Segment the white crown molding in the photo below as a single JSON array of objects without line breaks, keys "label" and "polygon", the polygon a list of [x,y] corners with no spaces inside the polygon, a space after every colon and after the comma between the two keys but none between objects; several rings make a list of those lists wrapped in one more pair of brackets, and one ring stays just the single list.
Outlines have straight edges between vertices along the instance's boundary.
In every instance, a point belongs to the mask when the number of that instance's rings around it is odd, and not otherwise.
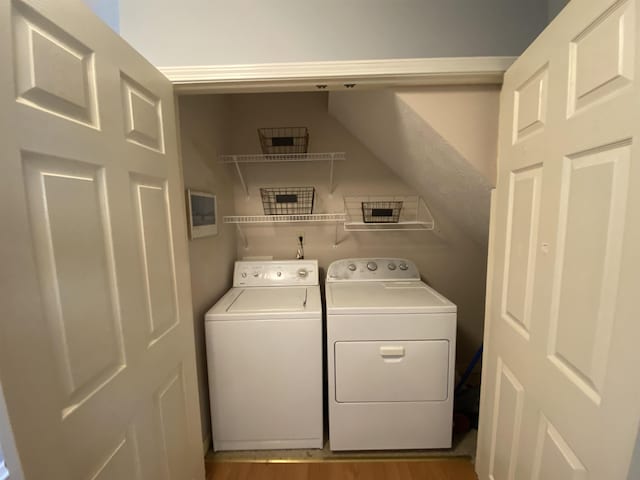
[{"label": "white crown molding", "polygon": [[240,91],[291,90],[316,90],[318,85],[327,85],[327,89],[344,89],[346,84],[354,83],[358,86],[388,86],[466,84],[501,84],[504,72],[514,61],[516,57],[457,57],[449,58],[401,59],[348,61],[284,63],[241,65],[159,67],[160,71],[168,77],[174,84],[177,91],[183,93],[214,93]]}]

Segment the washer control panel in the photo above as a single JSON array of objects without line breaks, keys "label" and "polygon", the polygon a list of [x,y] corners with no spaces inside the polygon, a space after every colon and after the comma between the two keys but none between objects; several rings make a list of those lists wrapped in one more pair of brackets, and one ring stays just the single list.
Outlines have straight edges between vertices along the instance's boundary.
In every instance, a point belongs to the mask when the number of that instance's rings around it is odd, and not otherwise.
[{"label": "washer control panel", "polygon": [[420,280],[419,272],[415,264],[411,260],[396,258],[359,258],[355,259],[344,259],[333,262],[329,267],[327,273],[327,282],[352,281],[363,281],[382,280],[386,281],[401,280]]},{"label": "washer control panel", "polygon": [[305,285],[318,285],[319,281],[318,264],[317,260],[285,260],[279,261],[239,261],[235,262],[234,275],[234,286],[282,286]]}]

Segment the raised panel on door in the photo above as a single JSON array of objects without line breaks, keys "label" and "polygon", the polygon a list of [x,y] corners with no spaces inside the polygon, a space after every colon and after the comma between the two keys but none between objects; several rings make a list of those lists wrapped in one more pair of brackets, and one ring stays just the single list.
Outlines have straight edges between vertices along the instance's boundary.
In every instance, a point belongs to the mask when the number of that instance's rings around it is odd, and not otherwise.
[{"label": "raised panel on door", "polygon": [[596,102],[606,101],[608,97],[631,85],[634,77],[635,44],[634,31],[636,21],[633,1],[618,1],[593,22],[570,42],[568,112],[570,116]]},{"label": "raised panel on door", "polygon": [[507,233],[507,240],[505,254],[504,292],[502,302],[502,314],[506,321],[528,341],[531,324],[531,307],[537,247],[537,235],[540,201],[540,195],[542,176],[542,165],[535,165],[530,167],[516,171],[510,173]]},{"label": "raised panel on door", "polygon": [[13,0],[12,5],[12,25],[14,36],[14,56],[15,80],[17,101],[46,112],[76,122],[99,128],[99,123],[95,71],[95,59],[93,51],[71,35],[38,13],[24,2]]},{"label": "raised panel on door", "polygon": [[131,181],[137,220],[136,225],[140,254],[142,262],[148,319],[148,342],[150,346],[172,328],[176,326],[179,320],[177,306],[177,293],[171,229],[168,204],[169,200],[165,182],[159,179],[132,174]]},{"label": "raised panel on door", "polygon": [[26,152],[22,153],[30,218],[41,273],[40,280],[42,294],[48,305],[47,325],[54,351],[60,382],[64,384],[65,398],[61,400],[61,415],[63,419],[103,385],[126,367],[119,305],[103,170],[96,165]]},{"label": "raised panel on door", "polygon": [[522,385],[502,360],[498,358],[498,363],[494,407],[493,434],[490,457],[489,476],[490,480],[514,480],[521,430],[522,413],[525,393]]},{"label": "raised panel on door", "polygon": [[184,466],[188,460],[188,447],[187,412],[185,396],[185,387],[181,364],[154,396],[154,407],[156,411],[158,426],[158,432],[161,439],[164,455],[157,459],[165,464],[168,480],[179,480],[184,478]]},{"label": "raised panel on door", "polygon": [[547,112],[548,84],[548,66],[546,65],[538,70],[519,87],[514,93],[514,115],[513,138],[514,143],[521,141],[533,134],[542,131],[546,123]]},{"label": "raised panel on door", "polygon": [[121,480],[125,479],[136,480],[140,480],[141,476],[138,447],[136,435],[134,429],[130,428],[118,442],[115,448],[110,452],[104,461],[90,477],[91,480]]},{"label": "raised panel on door", "polygon": [[621,261],[622,235],[625,219],[630,148],[628,141],[573,155],[564,159],[562,179],[558,236],[558,251],[553,287],[548,358],[594,402],[599,403],[607,369],[612,330],[615,317],[615,296]]},{"label": "raised panel on door", "polygon": [[165,150],[164,142],[162,106],[161,101],[155,95],[125,74],[121,72],[121,87],[125,129],[124,134],[127,141],[156,151],[163,154]]},{"label": "raised panel on door", "polygon": [[584,466],[567,443],[562,436],[543,414],[541,414],[539,430],[536,447],[533,473],[532,480],[587,480],[587,473]]}]

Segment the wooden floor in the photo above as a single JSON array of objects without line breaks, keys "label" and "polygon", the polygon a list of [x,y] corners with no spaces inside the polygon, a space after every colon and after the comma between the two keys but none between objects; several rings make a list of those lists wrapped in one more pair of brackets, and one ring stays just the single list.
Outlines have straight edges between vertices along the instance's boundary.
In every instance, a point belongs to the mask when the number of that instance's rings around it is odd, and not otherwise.
[{"label": "wooden floor", "polygon": [[468,460],[453,459],[449,460],[353,462],[278,463],[211,462],[207,463],[207,480],[357,480],[477,480],[472,463]]}]

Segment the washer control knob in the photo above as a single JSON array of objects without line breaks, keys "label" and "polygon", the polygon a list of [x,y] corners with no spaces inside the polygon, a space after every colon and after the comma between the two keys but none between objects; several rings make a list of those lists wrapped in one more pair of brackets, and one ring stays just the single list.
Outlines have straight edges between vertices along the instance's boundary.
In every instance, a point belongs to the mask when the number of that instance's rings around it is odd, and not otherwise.
[{"label": "washer control knob", "polygon": [[298,277],[302,278],[306,278],[308,275],[308,271],[305,269],[300,269],[297,271]]},{"label": "washer control knob", "polygon": [[367,265],[368,270],[372,271],[376,271],[378,267],[376,263],[374,262],[368,262]]},{"label": "washer control knob", "polygon": [[389,263],[388,265],[388,269],[392,271],[396,270],[397,267],[396,266],[394,263]]},{"label": "washer control knob", "polygon": [[400,271],[401,270],[405,271],[409,268],[407,264],[403,262],[399,264]]},{"label": "washer control knob", "polygon": [[241,275],[242,278],[246,278],[247,277],[247,273],[246,272],[242,272]]},{"label": "washer control knob", "polygon": [[259,273],[258,272],[254,272],[256,273],[253,273],[253,277],[257,278],[259,277]]},{"label": "washer control knob", "polygon": [[282,272],[278,271],[277,273],[277,277],[281,277],[282,276]]},{"label": "washer control knob", "polygon": [[356,271],[357,268],[355,264],[349,264],[348,267],[349,270],[352,271]]}]

